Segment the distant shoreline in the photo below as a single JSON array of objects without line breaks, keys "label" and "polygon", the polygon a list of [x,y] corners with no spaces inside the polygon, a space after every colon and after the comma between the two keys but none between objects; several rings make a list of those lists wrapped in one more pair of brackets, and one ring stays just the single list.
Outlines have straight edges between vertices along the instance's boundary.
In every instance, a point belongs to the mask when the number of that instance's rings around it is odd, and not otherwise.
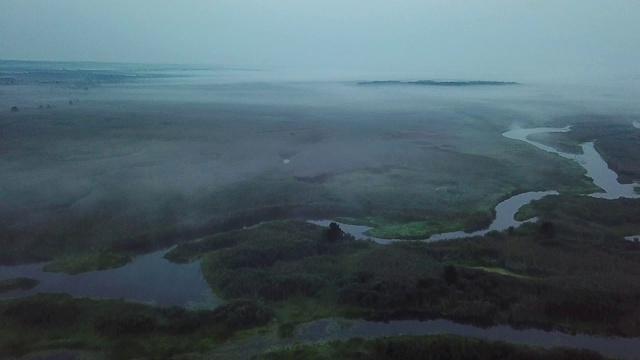
[{"label": "distant shoreline", "polygon": [[371,81],[359,82],[358,85],[411,85],[434,86],[495,86],[516,85],[520,84],[516,82],[488,81],[441,81],[429,80],[407,81],[388,80],[386,81]]}]

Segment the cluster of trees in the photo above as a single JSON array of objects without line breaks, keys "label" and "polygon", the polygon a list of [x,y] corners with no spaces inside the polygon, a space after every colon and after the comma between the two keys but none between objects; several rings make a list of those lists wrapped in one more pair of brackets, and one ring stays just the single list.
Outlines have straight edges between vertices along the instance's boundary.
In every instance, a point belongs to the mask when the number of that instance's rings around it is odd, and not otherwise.
[{"label": "cluster of trees", "polygon": [[[227,299],[252,298],[269,304],[303,298],[320,300],[341,315],[341,309],[349,309],[349,314],[381,319],[445,317],[479,325],[489,325],[507,322],[515,326],[531,326],[548,329],[564,323],[562,330],[636,335],[640,333],[640,312],[633,309],[640,300],[640,293],[624,292],[616,298],[603,296],[607,292],[591,290],[583,284],[567,286],[565,278],[551,275],[570,270],[548,265],[547,241],[562,243],[566,235],[563,227],[550,222],[534,224],[506,233],[497,233],[491,238],[480,238],[429,244],[412,242],[381,245],[365,241],[357,241],[343,234],[336,224],[324,229],[305,222],[287,221],[264,224],[254,229],[233,233],[233,241],[220,234],[195,246],[215,249],[204,256],[203,269],[206,278],[219,295]],[[559,255],[572,264],[584,261],[584,254],[567,253],[560,247]],[[574,298],[597,299],[595,305],[581,304],[574,299]],[[538,262],[548,269],[541,273]]]},{"label": "cluster of trees", "polygon": [[241,299],[232,301],[213,310],[190,311],[180,307],[162,308],[119,301],[95,301],[84,299],[73,299],[67,296],[55,295],[38,295],[30,298],[14,300],[4,307],[0,316],[31,327],[34,331],[38,329],[62,329],[82,325],[88,325],[99,334],[111,338],[119,338],[125,336],[151,334],[168,334],[179,335],[190,334],[200,330],[211,330],[215,336],[225,338],[231,336],[235,331],[267,324],[272,319],[272,311],[253,300]]}]

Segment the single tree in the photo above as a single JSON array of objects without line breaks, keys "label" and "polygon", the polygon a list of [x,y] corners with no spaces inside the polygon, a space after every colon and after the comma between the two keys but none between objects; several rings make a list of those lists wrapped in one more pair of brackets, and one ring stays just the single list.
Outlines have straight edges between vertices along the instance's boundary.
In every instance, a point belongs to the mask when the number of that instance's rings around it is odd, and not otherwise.
[{"label": "single tree", "polygon": [[339,225],[335,222],[330,222],[329,227],[326,231],[326,236],[328,241],[330,242],[334,242],[338,240],[342,235],[343,233]]}]

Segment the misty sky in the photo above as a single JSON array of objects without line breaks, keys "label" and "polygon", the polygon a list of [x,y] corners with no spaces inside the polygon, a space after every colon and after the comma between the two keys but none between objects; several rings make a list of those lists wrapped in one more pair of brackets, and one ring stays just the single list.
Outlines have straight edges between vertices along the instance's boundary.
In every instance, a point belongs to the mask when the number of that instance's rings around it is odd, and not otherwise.
[{"label": "misty sky", "polygon": [[188,63],[334,74],[376,74],[418,76],[425,78],[462,78],[508,80],[603,78],[640,79],[640,1],[552,0],[517,1],[513,0],[453,1],[414,0],[398,1],[366,0],[329,0],[317,1],[295,0],[185,0],[181,1],[155,0],[1,0],[0,5],[0,59],[173,63]]}]

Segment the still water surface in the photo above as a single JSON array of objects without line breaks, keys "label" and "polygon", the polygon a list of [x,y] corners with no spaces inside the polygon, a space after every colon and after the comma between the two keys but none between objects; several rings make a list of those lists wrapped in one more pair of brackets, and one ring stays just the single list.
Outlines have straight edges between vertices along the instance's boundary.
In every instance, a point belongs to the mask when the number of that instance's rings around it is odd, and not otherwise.
[{"label": "still water surface", "polygon": [[41,282],[31,290],[23,291],[16,291],[0,294],[0,298],[23,297],[38,293],[66,293],[76,297],[106,298],[123,299],[155,304],[161,306],[179,306],[212,308],[218,305],[219,301],[212,293],[208,285],[203,278],[200,269],[200,263],[175,264],[168,261],[162,257],[169,250],[164,250],[138,256],[130,263],[120,268],[89,272],[75,275],[46,272],[42,270],[44,263],[13,266],[0,266],[0,280],[18,277],[26,277],[35,279]]}]

